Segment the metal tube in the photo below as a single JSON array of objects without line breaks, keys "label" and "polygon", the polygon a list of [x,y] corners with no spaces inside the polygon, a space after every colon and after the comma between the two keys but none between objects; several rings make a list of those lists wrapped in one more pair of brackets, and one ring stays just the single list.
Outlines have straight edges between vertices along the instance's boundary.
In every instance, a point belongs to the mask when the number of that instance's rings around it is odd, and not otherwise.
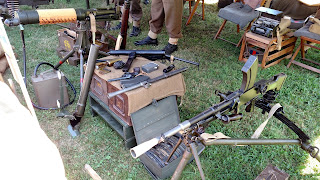
[{"label": "metal tube", "polygon": [[83,84],[84,72],[84,66],[83,68],[84,63],[84,59],[82,51],[80,53],[80,88],[81,88]]},{"label": "metal tube", "polygon": [[20,33],[22,41],[23,47],[23,59],[24,75],[24,81],[26,86],[27,86],[26,67],[27,69],[26,64],[26,60],[27,62],[26,57],[26,48],[25,44],[24,29],[23,27],[20,23]]},{"label": "metal tube", "polygon": [[192,155],[192,153],[191,153],[189,148],[187,148],[184,153],[182,158],[177,167],[173,175],[172,176],[171,180],[178,180],[180,177],[182,173],[182,172],[187,164]]},{"label": "metal tube", "polygon": [[204,172],[203,171],[200,160],[198,154],[196,147],[194,142],[193,141],[190,145],[191,150],[195,160],[198,167],[199,172],[202,180],[205,180]]},{"label": "metal tube", "polygon": [[174,153],[180,145],[182,141],[182,137],[181,139],[180,137],[177,143],[172,151],[168,157],[166,161],[167,164]]},{"label": "metal tube", "polygon": [[206,146],[211,145],[299,145],[301,144],[300,140],[294,139],[218,139],[214,140],[210,140],[204,141],[204,143]]},{"label": "metal tube", "polygon": [[74,54],[75,50],[73,49],[69,52],[68,53],[68,54],[61,59],[54,67],[54,69],[58,69],[66,60]]},{"label": "metal tube", "polygon": [[117,95],[124,93],[128,91],[130,91],[137,88],[145,86],[145,85],[149,82],[145,81],[140,83],[127,88],[120,90],[110,93],[107,94],[107,97],[110,98],[111,98]]},{"label": "metal tube", "polygon": [[84,115],[85,108],[88,95],[91,82],[91,81],[95,67],[96,60],[98,56],[99,48],[99,46],[97,45],[92,44],[90,48],[89,55],[87,63],[86,72],[85,72],[83,85],[80,92],[79,98],[76,109],[75,114],[76,116],[81,117]]}]

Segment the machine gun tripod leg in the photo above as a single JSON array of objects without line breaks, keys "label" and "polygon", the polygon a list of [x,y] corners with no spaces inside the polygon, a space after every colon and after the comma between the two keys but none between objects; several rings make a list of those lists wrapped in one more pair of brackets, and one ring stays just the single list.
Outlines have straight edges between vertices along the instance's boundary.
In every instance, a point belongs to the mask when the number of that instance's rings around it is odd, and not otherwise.
[{"label": "machine gun tripod leg", "polygon": [[[186,148],[183,154],[182,158],[177,167],[175,171],[172,176],[171,180],[176,180],[180,179],[182,172],[188,163],[192,156],[192,154],[194,158],[196,163],[202,180],[204,180],[205,179],[204,172],[203,172],[201,164],[196,146],[196,143],[193,141],[189,142],[187,141],[190,141],[185,138],[183,140],[186,146]],[[176,147],[180,145],[179,143],[183,142],[179,140],[179,141],[176,146]],[[176,148],[175,148],[171,154],[175,151]],[[169,161],[170,157],[170,155],[168,159]]]}]

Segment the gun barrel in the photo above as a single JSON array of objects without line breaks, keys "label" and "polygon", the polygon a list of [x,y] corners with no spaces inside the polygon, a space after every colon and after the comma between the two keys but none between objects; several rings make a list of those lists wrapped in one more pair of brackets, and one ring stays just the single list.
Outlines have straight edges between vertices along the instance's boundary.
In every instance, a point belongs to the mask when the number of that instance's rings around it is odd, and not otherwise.
[{"label": "gun barrel", "polygon": [[191,61],[184,59],[176,57],[170,56],[172,55],[165,55],[165,57],[169,60],[173,57],[173,60],[176,60],[191,64],[198,66],[199,66],[199,63],[192,61]]},{"label": "gun barrel", "polygon": [[143,81],[143,82],[138,83],[140,84],[134,85],[132,86],[121,90],[110,93],[107,94],[107,97],[110,98],[114,97],[115,96],[126,92],[129,91],[136,89],[140,87],[146,86],[148,83],[147,81]]},{"label": "gun barrel", "polygon": [[[190,127],[191,125],[196,123],[203,119],[205,119],[219,112],[223,112],[228,109],[230,105],[232,105],[234,101],[231,98],[230,100],[226,100],[219,103],[211,107],[207,110],[190,119],[183,122],[177,125],[177,126],[170,130],[166,132],[162,135],[145,142],[138,145],[130,149],[130,152],[133,158],[136,158],[140,156],[149,150],[154,146],[163,141],[164,141],[164,139],[174,135],[175,134],[182,130],[184,130]],[[234,98],[236,99],[238,94],[234,94]]]},{"label": "gun barrel", "polygon": [[103,9],[99,10],[93,9],[94,10],[77,9],[71,8],[68,8],[64,9],[44,9],[25,11],[20,11],[16,12],[15,18],[11,19],[6,19],[4,23],[8,26],[16,26],[20,24],[41,24],[39,25],[48,24],[52,24],[72,22],[76,22],[77,20],[82,21],[86,19],[88,17],[89,13],[94,13],[96,17],[96,19],[102,19],[115,20],[119,19],[119,16],[115,9]]},{"label": "gun barrel", "polygon": [[165,55],[165,51],[159,50],[111,50],[107,53],[110,55],[128,55],[133,52],[135,52],[137,56],[152,55],[163,55],[163,56]]},{"label": "gun barrel", "polygon": [[165,54],[165,51],[161,50],[112,50],[107,53],[110,55],[128,55],[133,52],[135,52],[137,56],[142,56],[150,60],[166,59],[169,60],[173,59],[174,60],[178,60],[187,63],[192,64],[198,66],[199,66],[199,63],[176,57],[174,57],[170,55]]}]

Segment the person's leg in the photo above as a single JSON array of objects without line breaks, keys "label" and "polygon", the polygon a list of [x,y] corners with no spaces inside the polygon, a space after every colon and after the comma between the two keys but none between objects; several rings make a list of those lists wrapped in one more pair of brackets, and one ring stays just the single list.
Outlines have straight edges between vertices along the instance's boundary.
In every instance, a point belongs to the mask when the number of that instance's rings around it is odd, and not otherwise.
[{"label": "person's leg", "polygon": [[143,13],[142,15],[142,9],[140,5],[140,0],[133,0],[131,1],[130,14],[132,18],[133,24],[132,32],[130,33],[130,37],[134,36],[138,36],[139,35],[141,31],[140,26],[140,21],[142,17]]},{"label": "person's leg", "polygon": [[177,42],[178,44],[178,39],[182,37],[181,27],[182,25],[182,18],[183,4],[183,0],[177,0],[173,1],[169,0],[163,0],[165,15],[165,23],[167,31],[169,35],[169,40],[167,45],[164,49],[166,52],[166,54],[170,54],[172,53],[178,49]]},{"label": "person's leg", "polygon": [[158,45],[157,36],[161,31],[165,18],[162,0],[152,0],[151,5],[151,19],[149,22],[150,29],[147,37],[144,39],[140,41],[136,41],[135,44],[136,45]]}]

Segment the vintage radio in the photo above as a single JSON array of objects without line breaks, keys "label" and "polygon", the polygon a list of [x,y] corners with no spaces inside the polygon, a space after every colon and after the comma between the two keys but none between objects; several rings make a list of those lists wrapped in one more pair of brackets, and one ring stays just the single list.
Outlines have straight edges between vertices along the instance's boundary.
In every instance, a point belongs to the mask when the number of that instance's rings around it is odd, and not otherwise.
[{"label": "vintage radio", "polygon": [[276,28],[278,27],[280,21],[265,17],[260,17],[252,24],[251,31],[251,32],[270,38],[274,37],[276,32]]},{"label": "vintage radio", "polygon": [[261,12],[259,18],[256,19],[252,25],[251,29],[250,29],[253,33],[261,35],[266,37],[271,38],[276,36],[276,29],[279,25],[282,15],[283,17],[283,12],[281,11],[276,10],[268,8],[262,7],[260,7],[254,10]]}]

